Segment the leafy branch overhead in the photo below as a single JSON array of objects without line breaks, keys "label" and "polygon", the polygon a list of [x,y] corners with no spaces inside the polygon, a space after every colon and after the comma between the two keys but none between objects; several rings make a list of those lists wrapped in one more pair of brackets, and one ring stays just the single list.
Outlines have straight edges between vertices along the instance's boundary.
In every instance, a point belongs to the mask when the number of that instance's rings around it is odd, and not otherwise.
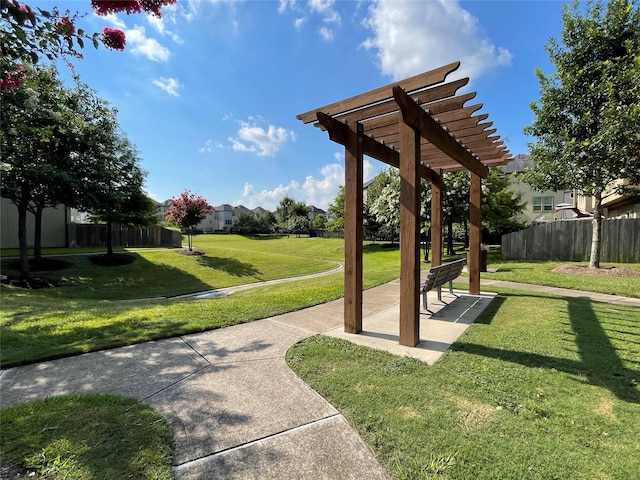
[{"label": "leafy branch overhead", "polygon": [[[62,13],[55,7],[49,10],[30,6],[17,0],[0,0],[0,10],[2,18],[0,25],[0,48],[3,64],[0,79],[0,89],[11,89],[19,87],[24,80],[24,67],[28,64],[36,64],[45,56],[50,62],[62,57],[84,58],[81,52],[87,42],[97,48],[101,42],[107,49],[124,50],[126,42],[126,36],[122,30],[105,27],[102,32],[89,33],[76,25],[86,14],[73,13],[68,10]],[[96,14],[102,16],[123,12],[127,14],[146,13],[162,17],[162,7],[175,4],[176,0],[91,0],[90,4]]]}]

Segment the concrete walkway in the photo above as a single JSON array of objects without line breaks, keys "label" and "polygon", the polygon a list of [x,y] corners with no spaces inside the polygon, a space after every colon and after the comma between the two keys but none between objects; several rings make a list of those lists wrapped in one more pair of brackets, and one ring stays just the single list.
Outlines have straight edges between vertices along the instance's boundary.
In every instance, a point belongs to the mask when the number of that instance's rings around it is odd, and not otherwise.
[{"label": "concrete walkway", "polygon": [[[342,326],[343,299],[280,316],[203,333],[151,342],[5,370],[0,373],[1,407],[57,395],[86,392],[103,392],[133,397],[154,407],[171,421],[174,434],[174,474],[177,479],[229,478],[238,479],[387,479],[387,474],[371,451],[339,412],[304,383],[287,367],[284,356],[290,346],[315,333],[322,333],[421,359],[432,365],[490,302],[493,295],[470,296],[457,291],[455,298],[443,292],[443,302],[437,302],[435,291],[429,294],[429,312],[421,316],[421,342],[418,348],[411,349],[397,345],[399,282],[395,281],[363,292],[364,332],[359,335],[344,334]],[[534,290],[540,287],[493,281],[491,285]],[[587,296],[599,301],[609,301],[598,294],[570,291],[573,296]],[[612,302],[640,306],[640,300],[631,302],[615,297]],[[542,287],[546,293],[566,294],[564,290]]]}]

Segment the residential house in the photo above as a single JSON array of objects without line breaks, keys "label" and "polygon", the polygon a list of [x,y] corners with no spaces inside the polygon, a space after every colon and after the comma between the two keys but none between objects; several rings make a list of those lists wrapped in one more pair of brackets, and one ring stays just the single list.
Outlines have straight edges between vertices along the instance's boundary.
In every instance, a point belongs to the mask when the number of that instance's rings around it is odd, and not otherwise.
[{"label": "residential house", "polygon": [[263,214],[267,212],[264,208],[258,207],[252,210],[242,205],[234,206],[227,204],[222,204],[214,207],[215,209],[213,213],[208,214],[206,218],[196,226],[196,229],[203,231],[205,233],[231,233],[235,220],[239,213],[254,214]]},{"label": "residential house", "polygon": [[[71,220],[71,210],[61,205],[56,208],[48,208],[43,211],[42,224],[42,247],[47,248],[64,247],[68,246],[68,226]],[[0,198],[0,248],[4,249],[9,248],[19,248],[18,233],[18,211],[16,206],[9,200],[5,198]],[[34,217],[31,213],[27,213],[27,243],[30,248],[33,247],[34,239]]]},{"label": "residential house", "polygon": [[505,174],[509,175],[510,189],[518,193],[522,194],[522,202],[526,205],[519,219],[520,220],[529,223],[537,216],[547,211],[553,211],[558,204],[565,203],[575,204],[573,191],[569,190],[563,191],[558,191],[548,190],[541,192],[534,191],[529,184],[525,182],[520,178],[520,174],[524,173],[526,169],[533,169],[535,165],[533,161],[525,154],[520,154],[515,156],[513,160],[506,165],[501,167]]},{"label": "residential house", "polygon": [[[606,192],[602,202],[603,216],[607,218],[640,218],[640,188],[636,188],[636,194],[632,194],[620,195],[616,193]],[[591,212],[594,207],[594,198],[577,195],[576,205],[581,209]],[[616,183],[627,186],[630,184],[629,180],[620,180]]]},{"label": "residential house", "polygon": [[[545,211],[552,211],[558,203],[567,203],[587,212],[593,212],[594,204],[594,198],[580,195],[575,190],[537,192],[532,190],[530,186],[521,180],[518,175],[527,169],[533,169],[536,165],[526,154],[519,154],[510,162],[502,168],[505,174],[512,174],[510,181],[512,190],[522,193],[522,199],[526,204],[522,219],[529,221]],[[614,193],[605,195],[602,205],[604,218],[640,218],[640,191],[638,194],[621,196]],[[620,180],[618,183],[629,184],[629,180]]]},{"label": "residential house", "polygon": [[323,215],[326,219],[327,215],[327,212],[323,210],[312,205],[311,205],[307,207],[308,209],[308,217],[311,222],[313,222],[318,215]]}]

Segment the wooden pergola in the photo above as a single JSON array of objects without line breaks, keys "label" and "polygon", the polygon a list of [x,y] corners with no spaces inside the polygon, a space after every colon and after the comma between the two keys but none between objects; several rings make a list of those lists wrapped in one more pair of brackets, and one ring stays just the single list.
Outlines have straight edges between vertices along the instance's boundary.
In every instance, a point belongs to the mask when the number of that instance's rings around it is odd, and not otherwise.
[{"label": "wooden pergola", "polygon": [[400,287],[400,344],[413,347],[419,343],[420,224],[420,177],[431,182],[432,205],[431,210],[432,265],[440,265],[442,261],[442,172],[467,169],[471,176],[470,201],[470,217],[469,294],[476,295],[480,293],[481,203],[481,179],[488,176],[488,167],[506,164],[512,158],[490,122],[484,122],[489,114],[473,114],[483,107],[481,103],[465,107],[466,102],[476,97],[476,92],[456,96],[457,91],[468,83],[468,78],[445,83],[445,78],[459,67],[460,61],[301,114],[296,117],[305,123],[317,122],[316,126],[328,131],[330,139],[345,147],[345,274],[344,317],[345,333],[360,333],[362,329],[363,249],[363,159],[364,155],[399,168],[401,181],[400,204],[400,238],[401,260]]}]

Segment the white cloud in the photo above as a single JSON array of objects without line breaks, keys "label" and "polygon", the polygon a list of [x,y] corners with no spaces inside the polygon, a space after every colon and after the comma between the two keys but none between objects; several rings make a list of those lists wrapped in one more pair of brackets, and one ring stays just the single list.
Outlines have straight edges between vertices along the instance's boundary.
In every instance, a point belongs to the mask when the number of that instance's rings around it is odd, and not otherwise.
[{"label": "white cloud", "polygon": [[[164,36],[168,36],[175,42],[178,44],[182,44],[184,43],[180,36],[174,32],[166,28],[166,23],[176,23],[175,16],[175,8],[171,9],[173,10],[166,10],[167,7],[163,9],[163,17],[159,18],[154,15],[147,15],[146,18],[149,24],[159,33]],[[169,6],[175,7],[175,4]]]},{"label": "white cloud", "polygon": [[[289,196],[298,201],[326,210],[329,204],[333,202],[339,190],[339,186],[344,184],[344,168],[343,163],[331,163],[322,167],[319,171],[319,177],[307,176],[302,184],[292,179],[287,185],[281,184],[271,190],[256,191],[253,185],[245,183],[241,199],[234,203],[242,204],[250,208],[260,206],[274,212],[282,198]],[[364,182],[373,178],[373,168],[370,162],[364,159]],[[336,160],[343,162],[345,156],[336,152]]]},{"label": "white cloud", "polygon": [[[279,14],[286,14],[289,10],[296,13],[301,14],[294,21],[294,27],[299,31],[310,16],[319,16],[323,22],[338,25],[341,23],[341,17],[338,12],[334,9],[335,0],[314,0],[299,2],[292,0],[280,0],[278,10]],[[319,32],[325,40],[329,40],[333,38],[334,32],[326,27],[322,27]]]},{"label": "white cloud", "polygon": [[208,139],[205,143],[198,151],[200,153],[207,153],[211,152],[215,149],[224,149],[225,147],[221,143]]},{"label": "white cloud", "polygon": [[484,34],[475,17],[461,7],[457,0],[412,1],[397,1],[392,2],[384,1],[375,1],[369,9],[365,24],[374,34],[363,43],[363,47],[377,51],[379,67],[383,73],[397,79],[403,78],[450,63],[457,60],[461,60],[461,67],[455,76],[468,76],[473,79],[481,75],[497,65],[509,65],[513,56],[507,49],[495,46]]},{"label": "white cloud", "polygon": [[110,14],[103,16],[98,16],[97,14],[93,14],[97,17],[103,19],[115,27],[124,30],[126,27],[124,21],[119,18],[116,14]]},{"label": "white cloud", "polygon": [[309,3],[309,8],[313,11],[320,13],[324,13],[331,12],[333,6],[335,2],[334,0],[309,0],[308,5]]},{"label": "white cloud", "polygon": [[253,185],[246,183],[243,188],[243,192],[241,200],[233,203],[237,204],[241,204],[249,208],[255,208],[259,206],[271,211],[275,211],[281,199],[287,196],[291,196],[295,199],[295,192],[299,190],[299,183],[292,181],[286,185],[281,184],[272,190],[264,190],[257,192]]},{"label": "white cloud", "polygon": [[319,33],[321,36],[325,41],[329,41],[333,40],[334,36],[334,34],[332,30],[324,26],[319,29]]},{"label": "white cloud", "polygon": [[153,61],[160,62],[164,62],[168,61],[170,57],[170,53],[168,49],[160,44],[157,40],[147,37],[145,32],[145,28],[141,26],[137,26],[131,29],[125,31],[128,46],[130,46],[130,51],[135,55],[141,55]]},{"label": "white cloud", "polygon": [[[135,55],[141,55],[153,61],[160,62],[166,62],[170,57],[170,52],[167,48],[163,46],[155,39],[147,37],[144,26],[136,26],[130,29],[126,26],[125,22],[116,15],[110,14],[100,18],[105,20],[113,26],[124,31],[126,38],[126,49]],[[160,28],[164,28],[162,23],[153,24],[153,20],[149,20],[156,29]],[[147,18],[156,18],[150,14]]]},{"label": "white cloud", "polygon": [[153,80],[152,83],[167,93],[172,96],[179,96],[178,89],[182,86],[178,80],[174,78],[168,78],[162,77],[159,79]]},{"label": "white cloud", "polygon": [[296,1],[294,0],[280,0],[279,3],[278,12],[281,14],[285,13],[288,9],[295,9],[296,7]]},{"label": "white cloud", "polygon": [[240,128],[237,133],[237,138],[229,137],[228,140],[232,145],[232,149],[236,151],[247,152],[256,152],[258,156],[274,156],[285,143],[296,140],[294,132],[281,127],[269,125],[266,129],[258,125],[258,122],[263,122],[262,118],[249,117],[248,121],[240,121]]}]

